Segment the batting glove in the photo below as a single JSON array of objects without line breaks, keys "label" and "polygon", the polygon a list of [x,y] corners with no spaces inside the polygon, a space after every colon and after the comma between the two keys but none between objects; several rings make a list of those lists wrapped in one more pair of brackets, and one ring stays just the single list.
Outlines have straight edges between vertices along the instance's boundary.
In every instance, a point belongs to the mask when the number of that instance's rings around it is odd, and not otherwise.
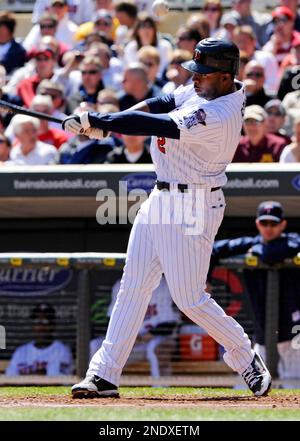
[{"label": "batting glove", "polygon": [[79,134],[84,135],[92,139],[96,139],[100,140],[106,137],[108,133],[103,131],[102,129],[96,128],[91,127],[88,116],[88,112],[84,112],[78,115],[72,115],[65,119],[62,124],[63,129],[79,135]]}]

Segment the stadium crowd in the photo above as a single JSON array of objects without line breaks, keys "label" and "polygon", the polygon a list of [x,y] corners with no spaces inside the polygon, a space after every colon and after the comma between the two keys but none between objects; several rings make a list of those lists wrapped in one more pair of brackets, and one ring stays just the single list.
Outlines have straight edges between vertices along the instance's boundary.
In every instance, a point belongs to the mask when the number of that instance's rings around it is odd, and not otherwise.
[{"label": "stadium crowd", "polygon": [[[179,27],[174,35],[158,32],[159,21],[151,11],[152,0],[121,1],[107,0],[36,0],[32,17],[33,25],[22,42],[15,38],[16,16],[8,11],[0,11],[0,99],[61,118],[86,109],[106,113],[126,109],[144,99],[171,92],[180,85],[191,83],[190,73],[181,67],[181,63],[191,58],[197,41],[210,36],[231,38],[240,48],[241,60],[238,78],[245,83],[247,99],[242,135],[233,162],[300,162],[300,100],[298,100],[300,79],[300,17],[297,0],[279,0],[278,6],[269,13],[254,11],[250,0],[233,0],[231,10],[224,10],[220,0],[204,0],[202,7],[190,14],[186,22]],[[151,163],[149,151],[150,140],[143,137],[130,137],[114,133],[99,142],[82,136],[75,137],[62,131],[59,124],[18,115],[13,117],[1,109],[0,114],[0,165],[30,164]]]}]

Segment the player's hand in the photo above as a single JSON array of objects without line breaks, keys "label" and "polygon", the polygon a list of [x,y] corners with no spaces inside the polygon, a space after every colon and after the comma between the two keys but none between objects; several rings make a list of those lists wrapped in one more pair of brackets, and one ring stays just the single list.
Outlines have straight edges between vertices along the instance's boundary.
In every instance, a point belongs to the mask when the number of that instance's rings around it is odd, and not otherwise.
[{"label": "player's hand", "polygon": [[85,130],[81,123],[81,120],[79,115],[72,115],[68,117],[62,122],[62,128],[63,130],[71,132],[77,135],[82,134],[84,134]]}]

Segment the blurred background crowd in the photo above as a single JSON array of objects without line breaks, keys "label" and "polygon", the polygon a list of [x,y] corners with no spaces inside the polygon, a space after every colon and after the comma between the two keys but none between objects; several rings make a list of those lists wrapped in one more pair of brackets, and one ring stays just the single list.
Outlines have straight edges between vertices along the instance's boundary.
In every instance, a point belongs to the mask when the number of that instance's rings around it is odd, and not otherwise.
[{"label": "blurred background crowd", "polygon": [[[159,19],[154,16],[151,8],[153,0],[119,1],[109,0],[36,0],[32,17],[32,28],[22,41],[15,37],[17,15],[7,11],[0,11],[0,99],[61,118],[73,113],[90,110],[106,113],[127,109],[139,101],[165,93],[171,93],[175,88],[192,82],[190,73],[181,67],[181,63],[191,58],[197,41],[207,37],[225,37],[233,40],[240,48],[241,60],[238,78],[245,83],[247,98],[243,130],[233,162],[300,162],[300,17],[297,0],[279,0],[278,5],[268,12],[255,11],[250,0],[233,0],[230,8],[225,9],[220,0],[204,0],[198,10],[192,12],[172,34],[159,32]],[[133,163],[151,163],[149,151],[150,140],[144,137],[123,136],[115,132],[100,142],[81,136],[75,137],[61,130],[60,125],[20,115],[13,116],[0,110],[0,165],[5,166],[20,164],[40,165],[44,164]]]}]

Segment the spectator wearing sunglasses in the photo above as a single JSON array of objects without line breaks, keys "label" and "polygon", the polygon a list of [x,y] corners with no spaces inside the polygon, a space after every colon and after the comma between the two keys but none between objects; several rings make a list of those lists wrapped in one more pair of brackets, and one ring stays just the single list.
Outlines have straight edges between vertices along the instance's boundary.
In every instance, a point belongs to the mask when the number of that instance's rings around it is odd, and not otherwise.
[{"label": "spectator wearing sunglasses", "polygon": [[182,50],[189,51],[192,55],[194,52],[195,48],[197,44],[202,38],[200,34],[196,29],[192,29],[186,26],[180,26],[176,34],[175,42],[177,48]]},{"label": "spectator wearing sunglasses", "polygon": [[142,13],[138,17],[132,38],[124,48],[124,61],[126,65],[128,65],[133,62],[137,62],[138,58],[137,54],[139,49],[144,46],[152,46],[157,48],[160,56],[159,77],[162,77],[165,70],[169,62],[172,50],[172,45],[167,39],[160,37],[155,20],[149,15]]},{"label": "spectator wearing sunglasses", "polygon": [[96,57],[92,56],[86,56],[81,63],[79,67],[81,74],[81,83],[77,92],[76,92],[69,97],[67,101],[67,107],[66,114],[72,113],[79,106],[82,101],[93,104],[96,104],[98,94],[100,90],[104,89],[104,83],[103,85],[102,75],[103,67],[100,59]]},{"label": "spectator wearing sunglasses", "polygon": [[267,132],[283,138],[287,145],[291,143],[291,138],[287,134],[284,128],[286,117],[286,111],[280,100],[276,99],[272,99],[266,103],[264,109],[267,114],[266,122],[267,126]]},{"label": "spectator wearing sunglasses", "polygon": [[142,64],[145,68],[147,72],[149,83],[160,89],[162,88],[165,83],[162,79],[158,77],[158,73],[160,64],[160,58],[158,50],[152,46],[145,46],[139,49],[137,56],[138,56],[138,62]]},{"label": "spectator wearing sunglasses", "polygon": [[298,115],[294,120],[293,129],[293,133],[292,142],[284,148],[281,154],[279,162],[284,163],[300,163],[300,114],[298,114]]},{"label": "spectator wearing sunglasses", "polygon": [[265,74],[263,66],[254,60],[250,60],[245,66],[243,76],[243,80],[246,87],[246,105],[249,106],[255,104],[264,107],[267,102],[273,97],[267,94],[264,88],[265,78]]},{"label": "spectator wearing sunglasses", "polygon": [[[286,258],[295,257],[300,250],[300,236],[296,233],[284,233],[287,225],[282,205],[276,201],[265,201],[258,206],[255,224],[259,234],[253,237],[249,236],[216,241],[213,247],[209,279],[213,268],[220,258],[243,254],[249,252],[258,257],[263,263],[271,265],[282,262]],[[298,269],[285,269],[280,271],[280,286],[279,309],[278,340],[277,347],[279,355],[279,361],[278,368],[279,378],[283,380],[282,387],[288,387],[288,379],[293,378],[300,378],[300,351],[294,349],[292,345],[293,339],[299,340],[299,335],[293,334],[293,327],[300,324],[299,273]],[[267,272],[258,269],[244,270],[244,275],[247,291],[254,315],[254,350],[258,351],[263,358],[265,358],[265,336],[266,294]]]},{"label": "spectator wearing sunglasses", "polygon": [[220,34],[221,29],[220,28],[220,22],[222,17],[223,11],[222,5],[220,0],[206,0],[203,5],[203,12],[208,21],[210,29],[209,37],[217,37],[221,38],[225,36]]},{"label": "spectator wearing sunglasses", "polygon": [[294,41],[299,38],[300,34],[294,30],[295,16],[294,12],[286,6],[280,6],[274,9],[272,14],[273,20],[274,30],[273,34],[270,39],[262,49],[273,54],[276,58],[279,66],[280,66],[285,57],[290,53]]},{"label": "spectator wearing sunglasses", "polygon": [[246,107],[245,112],[243,129],[246,136],[242,136],[239,143],[234,157],[233,162],[278,162],[282,151],[286,144],[286,142],[283,138],[267,132],[267,125],[266,123],[267,115],[264,109],[257,105],[253,105]]}]

